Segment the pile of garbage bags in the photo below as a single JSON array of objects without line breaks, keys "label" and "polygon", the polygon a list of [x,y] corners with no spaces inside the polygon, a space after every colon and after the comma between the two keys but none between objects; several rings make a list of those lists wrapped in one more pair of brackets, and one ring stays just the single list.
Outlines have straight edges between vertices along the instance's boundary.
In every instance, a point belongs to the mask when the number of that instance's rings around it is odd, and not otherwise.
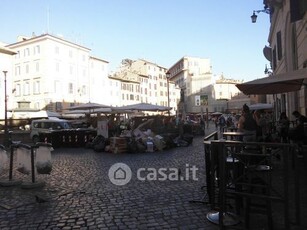
[{"label": "pile of garbage bags", "polygon": [[[109,152],[116,153],[123,152],[132,153],[149,152],[160,151],[171,148],[176,147],[182,147],[189,146],[193,141],[193,135],[188,133],[184,133],[180,136],[178,132],[168,133],[164,133],[156,134],[150,129],[143,131],[139,128],[132,130],[127,130],[123,131],[119,137],[114,137],[106,138],[101,135],[96,136],[92,142],[88,143],[86,147],[94,149],[94,151],[99,152]],[[121,151],[118,151],[120,147]]]}]

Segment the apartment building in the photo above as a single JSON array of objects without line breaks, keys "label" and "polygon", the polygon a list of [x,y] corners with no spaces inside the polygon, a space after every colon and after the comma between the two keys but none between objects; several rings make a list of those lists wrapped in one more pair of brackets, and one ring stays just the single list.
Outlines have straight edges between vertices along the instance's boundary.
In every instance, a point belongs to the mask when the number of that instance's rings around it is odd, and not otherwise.
[{"label": "apartment building", "polygon": [[[229,101],[239,94],[240,94],[240,90],[236,87],[236,83],[237,84],[243,83],[243,80],[228,79],[224,77],[223,73],[215,82],[213,86],[213,92],[215,100],[212,101],[213,112],[214,111],[225,112],[235,108],[231,108]],[[233,107],[238,107],[235,103],[231,103],[235,106]]]},{"label": "apartment building", "polygon": [[[90,56],[90,49],[49,34],[45,34],[38,36],[34,35],[30,37],[19,36],[16,43],[11,44],[6,47],[16,52],[13,61],[13,68],[12,81],[14,92],[13,98],[14,98],[13,106],[17,107],[18,102],[26,101],[30,101],[30,107],[36,109],[47,109],[53,111],[61,111],[67,107],[75,104],[89,102],[89,101],[98,103],[109,104],[110,97],[105,97],[97,92],[101,92],[100,87],[107,78],[108,68],[108,63],[107,61]],[[106,91],[105,95],[110,95]]]},{"label": "apartment building", "polygon": [[156,105],[167,106],[172,107],[171,113],[174,114],[176,113],[178,102],[179,104],[180,91],[178,87],[176,87],[174,82],[170,81],[167,77],[167,68],[161,66],[146,60],[140,59],[136,60],[124,59],[121,66],[114,74],[110,75],[110,78],[117,79],[121,81],[121,105],[128,105],[138,103],[148,103]]},{"label": "apartment building", "polygon": [[180,87],[181,93],[181,99],[184,103],[183,104],[185,113],[197,113],[201,112],[203,105],[207,108],[210,107],[209,111],[212,111],[210,103],[213,97],[212,94],[212,72],[210,59],[185,56],[178,61],[171,67],[169,69],[170,76],[170,80],[174,82],[176,86]]}]

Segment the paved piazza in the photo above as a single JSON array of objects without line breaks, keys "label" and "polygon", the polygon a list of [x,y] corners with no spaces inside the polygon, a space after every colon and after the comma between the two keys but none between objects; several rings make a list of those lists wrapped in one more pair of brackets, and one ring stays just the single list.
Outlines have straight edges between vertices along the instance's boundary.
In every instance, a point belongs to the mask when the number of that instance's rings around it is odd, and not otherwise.
[{"label": "paved piazza", "polygon": [[[50,175],[37,175],[36,180],[47,182],[45,187],[37,189],[24,189],[19,186],[9,187],[0,187],[1,202],[0,207],[0,229],[163,229],[217,229],[217,226],[211,223],[206,219],[206,215],[210,208],[208,204],[192,203],[188,201],[201,199],[206,192],[201,188],[205,183],[205,175],[203,143],[203,137],[195,137],[192,145],[185,147],[179,147],[161,152],[148,153],[128,154],[97,153],[90,149],[77,148],[63,149],[55,149],[52,153],[53,169]],[[109,178],[109,168],[116,163],[124,163],[131,168],[131,180],[125,185],[114,185]],[[14,170],[13,179],[21,179],[25,181],[31,181],[31,175],[25,176]],[[177,176],[186,178],[186,172],[189,172],[189,180],[176,180]],[[1,175],[2,180],[8,179],[8,173],[6,169]],[[38,204],[35,195],[48,201]],[[191,170],[193,166],[198,169],[195,173],[193,181]],[[158,173],[158,168],[166,168],[163,175]],[[142,167],[144,171],[139,171],[139,180],[136,172]],[[161,180],[153,180],[155,176]]]}]

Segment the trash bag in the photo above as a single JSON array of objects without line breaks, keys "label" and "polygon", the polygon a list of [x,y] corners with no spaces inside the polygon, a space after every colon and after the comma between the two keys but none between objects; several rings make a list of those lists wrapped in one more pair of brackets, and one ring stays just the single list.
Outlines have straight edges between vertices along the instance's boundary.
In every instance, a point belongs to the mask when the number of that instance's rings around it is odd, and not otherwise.
[{"label": "trash bag", "polygon": [[7,153],[4,149],[0,149],[0,173],[6,168],[8,159]]},{"label": "trash bag", "polygon": [[93,140],[92,142],[87,143],[86,147],[89,148],[93,148],[94,150],[94,147],[102,142],[105,142],[105,137],[102,135],[97,135]]},{"label": "trash bag", "polygon": [[102,152],[105,151],[106,143],[106,139],[105,137],[101,135],[97,135],[92,142],[92,144],[94,151],[98,152]]},{"label": "trash bag", "polygon": [[53,151],[53,150],[52,146],[44,145],[40,145],[36,150],[35,164],[37,172],[37,173],[42,174],[50,174],[52,170],[51,151]]},{"label": "trash bag", "polygon": [[31,149],[29,149],[22,147],[18,147],[16,150],[16,155],[17,155],[16,159],[17,163],[17,171],[19,171],[19,172],[27,175],[30,174],[31,170]]}]

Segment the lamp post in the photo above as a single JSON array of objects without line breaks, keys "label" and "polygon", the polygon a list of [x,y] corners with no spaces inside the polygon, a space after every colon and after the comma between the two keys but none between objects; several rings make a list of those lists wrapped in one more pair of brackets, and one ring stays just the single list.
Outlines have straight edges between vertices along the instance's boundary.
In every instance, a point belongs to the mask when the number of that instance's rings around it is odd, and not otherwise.
[{"label": "lamp post", "polygon": [[6,78],[7,74],[8,71],[3,71],[4,75],[4,90],[5,106],[5,115],[4,132],[4,146],[8,147],[8,129],[7,112],[7,82]]},{"label": "lamp post", "polygon": [[[167,104],[169,108],[170,106],[170,102],[169,87],[169,80],[170,72],[168,71],[166,72],[167,86]],[[170,116],[170,110],[168,110],[168,116]]]},{"label": "lamp post", "polygon": [[261,12],[265,13],[270,14],[270,9],[267,7],[266,7],[262,10],[254,10],[252,16],[251,14],[251,19],[252,23],[256,23],[257,19],[257,17],[256,13],[259,14]]}]

